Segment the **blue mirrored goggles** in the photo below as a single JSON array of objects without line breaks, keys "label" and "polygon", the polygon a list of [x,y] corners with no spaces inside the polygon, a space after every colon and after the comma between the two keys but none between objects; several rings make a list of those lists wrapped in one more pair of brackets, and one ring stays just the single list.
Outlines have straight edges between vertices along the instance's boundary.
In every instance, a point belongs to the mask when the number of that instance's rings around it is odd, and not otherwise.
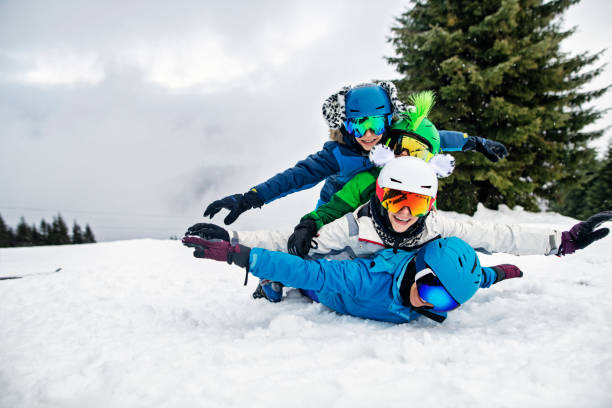
[{"label": "blue mirrored goggles", "polygon": [[444,287],[438,278],[431,269],[427,268],[416,274],[415,279],[417,287],[418,293],[422,300],[431,304],[434,306],[432,310],[438,312],[445,312],[453,310],[459,307],[460,305]]},{"label": "blue mirrored goggles", "polygon": [[383,134],[386,129],[391,123],[392,115],[380,115],[378,116],[368,116],[360,118],[352,118],[345,121],[345,126],[348,133],[356,138],[360,138],[365,135],[365,134],[369,128],[377,135]]}]

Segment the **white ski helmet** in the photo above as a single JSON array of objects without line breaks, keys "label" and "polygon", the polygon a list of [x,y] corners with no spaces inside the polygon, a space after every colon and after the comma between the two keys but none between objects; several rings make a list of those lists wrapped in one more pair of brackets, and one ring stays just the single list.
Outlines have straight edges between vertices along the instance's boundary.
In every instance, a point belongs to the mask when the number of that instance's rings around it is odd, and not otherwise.
[{"label": "white ski helmet", "polygon": [[429,196],[433,198],[437,197],[438,181],[435,172],[429,164],[423,160],[415,157],[406,156],[395,158],[387,163],[383,168],[378,176],[377,183],[380,188],[386,188],[420,194]]}]

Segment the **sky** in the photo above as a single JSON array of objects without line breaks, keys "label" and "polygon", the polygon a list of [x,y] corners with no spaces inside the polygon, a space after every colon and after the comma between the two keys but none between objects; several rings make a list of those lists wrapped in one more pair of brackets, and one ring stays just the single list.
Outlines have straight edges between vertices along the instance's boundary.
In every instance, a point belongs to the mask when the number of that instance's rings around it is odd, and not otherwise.
[{"label": "sky", "polygon": [[[86,2],[76,1],[51,2],[28,1],[0,1],[0,214],[9,225],[15,226],[22,215],[31,224],[61,213],[68,223],[90,224],[99,241],[142,237],[165,238],[182,234],[186,227],[201,220],[207,203],[230,194],[241,193],[321,148],[328,135],[320,113],[322,100],[345,85],[400,77],[384,59],[394,54],[387,40],[395,18],[410,4],[406,1],[257,1],[228,3],[185,1]],[[606,18],[612,8],[606,1],[586,0],[566,12],[565,26],[577,26],[577,33],[563,45],[570,52],[597,52],[605,48],[611,31]],[[233,226],[240,228],[272,228],[294,224],[316,204],[317,188],[276,201],[260,210],[247,211]],[[598,87],[612,83],[612,72],[610,68],[591,86]],[[612,114],[607,114],[594,128],[611,126]],[[610,130],[595,146],[602,150],[611,136]],[[611,95],[598,101],[602,106],[612,107]],[[610,62],[609,52],[602,57],[601,63]]]}]

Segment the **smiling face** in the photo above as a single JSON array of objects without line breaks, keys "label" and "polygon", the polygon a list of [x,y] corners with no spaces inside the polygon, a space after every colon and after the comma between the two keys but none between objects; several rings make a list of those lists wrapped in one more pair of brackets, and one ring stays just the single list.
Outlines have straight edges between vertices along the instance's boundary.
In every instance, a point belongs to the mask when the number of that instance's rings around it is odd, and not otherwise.
[{"label": "smiling face", "polygon": [[370,151],[375,145],[379,143],[383,134],[377,135],[370,129],[368,129],[365,134],[361,137],[356,139],[360,146],[366,151]]},{"label": "smiling face", "polygon": [[406,231],[413,225],[418,221],[418,217],[412,216],[409,207],[405,206],[399,212],[395,213],[388,211],[388,217],[394,232],[398,233],[402,233]]}]

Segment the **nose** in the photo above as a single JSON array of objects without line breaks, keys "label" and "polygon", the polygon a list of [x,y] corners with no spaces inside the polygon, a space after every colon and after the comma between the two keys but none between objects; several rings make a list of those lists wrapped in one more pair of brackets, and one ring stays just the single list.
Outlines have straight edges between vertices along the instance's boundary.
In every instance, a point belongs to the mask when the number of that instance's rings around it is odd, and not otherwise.
[{"label": "nose", "polygon": [[369,137],[374,137],[378,136],[378,135],[374,133],[372,129],[367,129],[364,135],[364,136]]},{"label": "nose", "polygon": [[397,214],[403,217],[405,217],[412,216],[410,208],[406,206],[404,206]]}]

